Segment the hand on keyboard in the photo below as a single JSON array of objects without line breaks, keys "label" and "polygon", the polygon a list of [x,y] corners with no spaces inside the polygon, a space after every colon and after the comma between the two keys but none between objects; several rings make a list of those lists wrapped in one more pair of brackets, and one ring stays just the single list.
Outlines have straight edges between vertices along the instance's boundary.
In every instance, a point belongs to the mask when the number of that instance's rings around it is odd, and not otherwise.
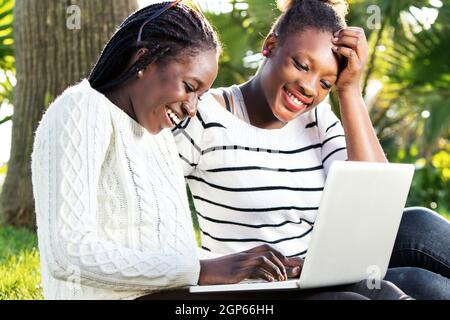
[{"label": "hand on keyboard", "polygon": [[245,279],[255,280],[256,279],[268,281],[284,281],[291,277],[299,277],[303,263],[303,259],[297,258],[288,258],[275,249],[268,245],[263,245],[241,252],[220,257],[215,259],[201,260],[200,263],[201,267],[198,285],[221,284],[231,284],[240,282]]}]

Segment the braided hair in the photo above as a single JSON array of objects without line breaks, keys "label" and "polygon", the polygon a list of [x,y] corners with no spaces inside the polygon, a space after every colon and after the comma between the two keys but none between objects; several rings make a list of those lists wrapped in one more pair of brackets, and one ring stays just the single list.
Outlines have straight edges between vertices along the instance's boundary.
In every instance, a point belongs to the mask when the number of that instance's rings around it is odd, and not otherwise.
[{"label": "braided hair", "polygon": [[304,30],[307,28],[312,28],[333,33],[345,27],[346,27],[345,17],[348,7],[346,0],[278,0],[278,6],[282,12],[282,15],[277,19],[272,28],[271,32],[275,34],[283,40],[285,36],[294,32]]},{"label": "braided hair", "polygon": [[[148,6],[137,11],[124,20],[106,45],[91,72],[88,79],[92,87],[100,92],[104,92],[121,84],[130,79],[137,77],[137,73],[153,63],[162,64],[170,58],[179,58],[181,54],[185,55],[194,56],[202,51],[215,50],[220,52],[221,48],[216,32],[203,16],[188,6],[182,4],[178,4],[146,24],[143,29],[140,42],[137,43],[139,29],[146,19],[165,6],[168,3],[159,3]],[[149,49],[135,63],[129,66],[131,57],[141,48]]]}]

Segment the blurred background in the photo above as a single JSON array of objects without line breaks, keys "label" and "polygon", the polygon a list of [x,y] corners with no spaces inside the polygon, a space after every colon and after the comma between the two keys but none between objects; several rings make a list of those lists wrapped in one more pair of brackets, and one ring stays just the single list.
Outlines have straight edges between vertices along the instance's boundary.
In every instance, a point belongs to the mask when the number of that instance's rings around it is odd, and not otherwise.
[{"label": "blurred background", "polygon": [[[146,0],[0,0],[0,299],[39,299],[43,297],[40,286],[39,259],[36,243],[33,198],[31,187],[30,159],[34,132],[42,114],[51,102],[68,86],[87,76],[91,67],[118,23],[137,8],[160,1]],[[430,208],[449,219],[450,201],[450,89],[450,0],[371,0],[351,0],[347,24],[363,27],[369,40],[370,52],[368,65],[361,84],[374,127],[391,162],[412,163],[417,167],[407,206],[422,206]],[[196,4],[210,20],[219,33],[225,49],[220,61],[220,72],[214,86],[225,86],[246,81],[256,70],[261,59],[261,45],[274,20],[279,14],[274,0],[196,0]],[[328,100],[338,115],[339,111],[336,95],[332,92]]]}]

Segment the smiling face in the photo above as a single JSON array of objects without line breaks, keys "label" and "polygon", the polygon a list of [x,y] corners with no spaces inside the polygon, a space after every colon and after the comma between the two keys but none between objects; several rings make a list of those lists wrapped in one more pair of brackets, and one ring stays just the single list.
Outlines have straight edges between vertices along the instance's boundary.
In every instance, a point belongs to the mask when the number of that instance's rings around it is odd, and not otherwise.
[{"label": "smiling face", "polygon": [[337,79],[339,65],[337,56],[332,51],[333,45],[331,41],[333,37],[331,33],[313,29],[306,30],[288,35],[280,42],[273,34],[267,38],[264,47],[271,53],[261,69],[261,84],[268,104],[274,116],[280,121],[285,123],[312,109],[324,100]]},{"label": "smiling face", "polygon": [[153,64],[148,67],[138,81],[134,81],[129,91],[129,95],[135,116],[135,120],[152,134],[156,134],[165,128],[172,128],[187,116],[194,116],[197,110],[197,105],[199,97],[210,88],[217,75],[218,69],[218,56],[216,50],[208,50],[210,51],[201,52],[193,56],[187,55],[183,58],[173,59],[168,62],[159,64]]}]

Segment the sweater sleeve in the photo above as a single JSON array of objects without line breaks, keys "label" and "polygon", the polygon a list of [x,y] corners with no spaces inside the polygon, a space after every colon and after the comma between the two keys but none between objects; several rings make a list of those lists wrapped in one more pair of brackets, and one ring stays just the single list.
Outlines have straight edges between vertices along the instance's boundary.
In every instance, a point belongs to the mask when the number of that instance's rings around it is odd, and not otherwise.
[{"label": "sweater sleeve", "polygon": [[200,260],[214,259],[225,255],[222,254],[219,254],[208,251],[200,247],[197,248],[198,255]]},{"label": "sweater sleeve", "polygon": [[331,109],[331,105],[323,103],[323,104],[318,105],[314,111],[317,125],[319,129],[320,140],[322,144],[322,163],[326,174],[328,174],[329,169],[333,161],[339,160],[343,161],[347,161],[347,151],[344,131],[341,122]]},{"label": "sweater sleeve", "polygon": [[97,232],[96,212],[97,198],[97,188],[102,164],[112,137],[112,126],[108,106],[92,103],[73,94],[63,94],[50,108],[40,124],[36,134],[32,159],[32,177],[37,216],[40,251],[48,265],[51,274],[54,278],[100,288],[106,288],[119,291],[146,291],[197,284],[200,270],[200,265],[195,251],[180,255],[132,249],[100,237]]}]

